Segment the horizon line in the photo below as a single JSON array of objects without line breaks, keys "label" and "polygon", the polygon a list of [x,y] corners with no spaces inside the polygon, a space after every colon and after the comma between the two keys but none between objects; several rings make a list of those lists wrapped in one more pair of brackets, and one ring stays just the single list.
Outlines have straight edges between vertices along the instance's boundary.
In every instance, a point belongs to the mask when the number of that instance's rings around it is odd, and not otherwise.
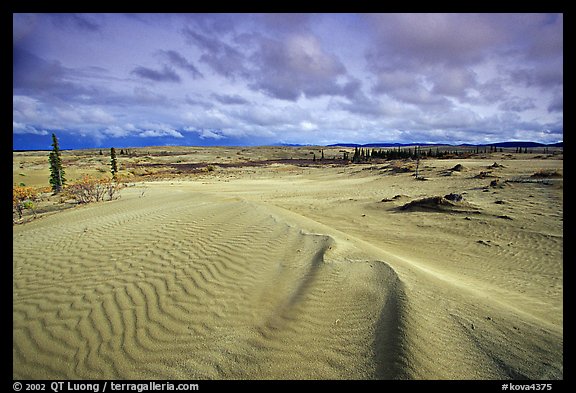
[{"label": "horizon line", "polygon": [[[127,149],[134,149],[157,148],[180,147],[213,148],[231,148],[238,147],[247,148],[270,147],[366,147],[391,147],[430,146],[445,146],[458,147],[462,146],[471,147],[487,147],[491,146],[502,147],[523,147],[554,146],[559,144],[563,144],[563,140],[557,142],[547,143],[538,142],[527,140],[505,140],[507,141],[484,143],[452,143],[430,142],[372,142],[366,143],[342,142],[327,144],[308,144],[286,143],[281,143],[254,145],[188,145],[184,144],[180,145],[175,144],[159,145],[130,146],[118,147],[113,146],[105,147],[94,147],[60,148],[59,151],[92,150],[99,150],[112,148]],[[37,149],[31,148],[29,149],[11,149],[14,152],[52,151],[48,148],[44,149]],[[508,146],[497,146],[506,144]],[[533,144],[531,146],[525,144]]]}]

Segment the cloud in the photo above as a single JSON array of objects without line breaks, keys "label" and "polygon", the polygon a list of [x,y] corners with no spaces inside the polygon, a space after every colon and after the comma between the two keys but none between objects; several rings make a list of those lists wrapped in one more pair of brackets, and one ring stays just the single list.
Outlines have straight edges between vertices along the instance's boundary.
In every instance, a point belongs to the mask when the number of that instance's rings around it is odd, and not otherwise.
[{"label": "cloud", "polygon": [[[539,63],[544,62],[563,57],[563,14],[528,14],[523,16],[523,20],[520,26],[524,26],[527,31],[523,31],[522,34],[530,38],[526,45],[526,49],[521,53],[527,61]],[[533,33],[534,26],[538,30],[537,35]]]},{"label": "cloud", "polygon": [[90,106],[68,105],[55,108],[55,115],[59,120],[69,124],[82,124],[87,125],[94,124],[103,125],[112,124],[116,121],[115,117],[101,108]]},{"label": "cloud", "polygon": [[96,19],[95,15],[91,15],[74,13],[67,13],[65,14],[48,14],[55,26],[59,28],[65,27],[66,28],[72,28],[89,32],[98,32],[101,30],[102,26]]},{"label": "cloud", "polygon": [[557,113],[562,113],[563,111],[563,91],[562,89],[558,89],[553,95],[553,96],[550,103],[547,108],[548,112],[552,113],[556,112]]},{"label": "cloud", "polygon": [[145,121],[140,124],[134,126],[134,134],[139,137],[143,138],[152,137],[168,137],[183,138],[182,133],[169,124]]},{"label": "cloud", "polygon": [[224,108],[220,108],[214,107],[214,108],[201,111],[190,111],[183,114],[183,119],[197,129],[220,129],[218,130],[237,127],[238,121],[232,117],[230,115]]},{"label": "cloud", "polygon": [[101,67],[88,67],[77,69],[66,67],[59,61],[49,61],[15,44],[13,51],[13,90],[14,96],[25,96],[47,105],[66,105],[71,102],[97,105],[105,103],[113,103],[117,94],[109,88],[113,82],[117,82],[117,78],[110,77],[105,69]]},{"label": "cloud", "polygon": [[244,68],[245,57],[242,52],[218,37],[205,35],[195,31],[187,26],[182,31],[185,38],[188,43],[197,47],[203,52],[199,60],[207,65],[216,73],[225,77],[233,79],[241,76],[245,77],[249,75],[248,70]]},{"label": "cloud", "polygon": [[242,97],[238,95],[234,95],[220,94],[212,93],[211,96],[213,98],[217,101],[223,104],[228,105],[245,105],[250,104],[250,102]]},{"label": "cloud", "polygon": [[257,23],[260,22],[264,26],[266,31],[274,32],[280,34],[293,34],[296,32],[309,32],[311,24],[313,21],[313,17],[311,14],[295,13],[265,13],[263,14],[256,14],[254,17]]},{"label": "cloud", "polygon": [[162,70],[156,70],[142,66],[138,66],[131,71],[131,74],[134,74],[142,78],[158,82],[181,82],[180,76],[170,68],[165,65]]},{"label": "cloud", "polygon": [[411,14],[376,14],[365,17],[376,33],[374,42],[367,54],[368,59],[372,66],[378,69],[391,65],[395,68],[399,66],[407,67],[411,70],[423,64],[459,66],[475,63],[484,58],[492,47],[501,40],[501,31],[490,17],[476,14],[441,14],[437,13],[425,14],[409,13]]},{"label": "cloud", "polygon": [[[270,35],[257,32],[237,34],[233,33],[232,39],[225,38],[223,34],[216,33],[209,36],[186,27],[183,32],[187,42],[201,50],[200,61],[206,64],[217,74],[234,81],[239,79],[247,82],[247,86],[251,89],[281,100],[295,101],[301,96],[312,98],[327,95],[335,95],[352,96],[360,86],[359,79],[348,76],[344,65],[335,55],[328,52],[323,48],[319,39],[311,33],[292,33],[287,28],[282,31],[282,39],[274,38]],[[279,16],[260,17],[269,23]],[[298,16],[297,20],[308,20]]]},{"label": "cloud", "polygon": [[250,57],[256,67],[256,71],[253,75],[252,81],[249,85],[252,89],[261,91],[272,97],[285,100],[295,101],[302,95],[311,98],[327,95],[353,95],[359,86],[358,81],[349,78],[343,82],[341,78],[346,76],[346,68],[336,56],[325,51],[316,36],[307,34],[305,35],[295,34],[282,41],[261,37],[258,50]]},{"label": "cloud", "polygon": [[[383,94],[400,102],[408,104],[432,108],[451,107],[450,101],[441,94],[437,94],[433,89],[429,87],[430,83],[423,75],[402,70],[394,70],[389,72],[382,72],[378,74],[377,82],[372,90],[376,93]],[[433,86],[437,89],[439,85],[437,84]],[[444,85],[443,89],[447,88]]]},{"label": "cloud", "polygon": [[[218,35],[227,34],[234,31],[237,24],[243,19],[237,14],[215,13],[210,14],[206,13],[207,14],[182,14],[183,19],[184,21],[185,29],[191,30],[196,30],[204,32],[211,36]],[[244,17],[249,14],[245,14]]]},{"label": "cloud", "polygon": [[548,88],[559,86],[563,84],[563,74],[562,67],[536,67],[532,68],[523,68],[512,70],[510,72],[511,80],[522,85],[530,87],[535,86],[544,89],[550,89]]},{"label": "cloud", "polygon": [[186,94],[185,97],[184,102],[188,105],[193,106],[197,106],[201,107],[205,109],[209,109],[214,108],[215,104],[206,100],[201,97],[197,97],[195,98],[190,95],[191,94]]},{"label": "cloud", "polygon": [[505,111],[522,112],[531,109],[536,108],[536,106],[533,99],[529,97],[513,97],[503,102],[499,105],[499,109]]},{"label": "cloud", "polygon": [[319,128],[318,125],[308,121],[303,121],[299,123],[300,126],[303,130],[308,131],[316,130]]},{"label": "cloud", "polygon": [[163,106],[170,105],[170,100],[165,96],[145,87],[136,86],[133,90],[133,95],[124,98],[118,97],[121,101],[131,102],[131,105],[154,106]]},{"label": "cloud", "polygon": [[44,135],[48,135],[49,133],[48,131],[40,129],[38,129],[33,126],[16,122],[13,121],[13,133],[16,134],[25,134]]},{"label": "cloud", "polygon": [[168,137],[166,136],[177,138],[183,138],[183,135],[179,132],[173,129],[169,130],[148,129],[140,132],[136,135],[142,138],[157,137]]},{"label": "cloud", "polygon": [[16,45],[13,48],[13,89],[23,89],[39,91],[49,89],[58,89],[62,90],[71,88],[71,84],[63,79],[67,71],[59,61],[47,61],[25,49]]},{"label": "cloud", "polygon": [[476,73],[473,71],[465,67],[452,68],[442,67],[443,68],[434,73],[432,73],[429,79],[433,86],[431,93],[444,96],[448,96],[458,98],[465,98],[469,89],[477,89],[478,86]]},{"label": "cloud", "polygon": [[122,137],[126,137],[132,135],[136,129],[133,125],[130,124],[122,126],[118,125],[113,125],[104,129],[102,132],[108,136],[117,138]]},{"label": "cloud", "polygon": [[184,131],[192,132],[198,134],[199,138],[202,139],[211,139],[216,140],[225,139],[225,136],[222,135],[222,131],[220,130],[200,129],[196,129],[191,127],[187,127]]},{"label": "cloud", "polygon": [[111,138],[156,138],[155,143],[257,143],[285,141],[289,143],[407,141],[414,138],[431,141],[503,140],[515,136],[533,136],[549,141],[563,136],[563,16],[559,14],[200,14],[79,14],[75,15],[17,14],[13,15],[13,134],[32,136],[54,128],[77,135],[92,135],[100,141]]},{"label": "cloud", "polygon": [[159,52],[162,56],[168,60],[171,65],[178,67],[186,71],[195,79],[204,77],[202,73],[190,62],[178,52],[173,50],[160,50]]},{"label": "cloud", "polygon": [[13,95],[13,117],[21,119],[25,121],[29,122],[35,118],[39,115],[39,102],[35,99],[27,96],[19,95]]}]

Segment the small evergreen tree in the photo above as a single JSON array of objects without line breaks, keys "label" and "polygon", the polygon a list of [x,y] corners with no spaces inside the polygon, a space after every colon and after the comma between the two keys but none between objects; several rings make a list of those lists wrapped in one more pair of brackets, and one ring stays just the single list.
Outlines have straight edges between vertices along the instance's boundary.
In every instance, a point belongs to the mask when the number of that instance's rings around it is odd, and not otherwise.
[{"label": "small evergreen tree", "polygon": [[357,146],[356,148],[355,146],[354,152],[353,159],[352,157],[352,162],[355,163],[359,162],[360,158],[360,151]]},{"label": "small evergreen tree", "polygon": [[50,182],[53,192],[57,193],[61,191],[65,183],[64,171],[62,167],[62,164],[58,140],[55,134],[53,132],[52,137],[53,144],[51,145],[53,148],[49,155],[50,171]]},{"label": "small evergreen tree", "polygon": [[414,150],[414,152],[416,159],[416,164],[415,179],[418,180],[419,180],[419,173],[420,155],[420,150],[419,146],[416,146]]},{"label": "small evergreen tree", "polygon": [[116,179],[116,174],[118,171],[117,166],[116,153],[114,148],[112,146],[111,151],[111,171],[113,179]]}]

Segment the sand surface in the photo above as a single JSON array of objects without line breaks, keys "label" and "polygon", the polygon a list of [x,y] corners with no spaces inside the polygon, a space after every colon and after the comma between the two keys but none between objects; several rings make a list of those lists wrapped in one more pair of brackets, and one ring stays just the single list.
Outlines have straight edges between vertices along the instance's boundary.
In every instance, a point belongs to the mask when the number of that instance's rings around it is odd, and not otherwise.
[{"label": "sand surface", "polygon": [[[199,175],[161,181],[137,182],[122,190],[120,199],[54,212],[13,228],[13,379],[407,379],[563,379],[563,208],[562,177],[537,182],[531,175],[544,169],[562,173],[562,159],[504,159],[498,154],[482,159],[422,161],[421,173],[428,181],[416,181],[411,173],[396,173],[389,164],[307,167],[279,164],[259,167],[221,168]],[[400,207],[416,200],[459,192],[465,199],[452,205],[420,205],[403,211]],[[504,168],[487,169],[496,159]],[[481,171],[490,171],[493,177],[476,177]],[[463,171],[450,171],[458,162],[464,166]],[[493,179],[500,179],[498,187],[488,186]],[[26,164],[14,170],[26,171]]]}]

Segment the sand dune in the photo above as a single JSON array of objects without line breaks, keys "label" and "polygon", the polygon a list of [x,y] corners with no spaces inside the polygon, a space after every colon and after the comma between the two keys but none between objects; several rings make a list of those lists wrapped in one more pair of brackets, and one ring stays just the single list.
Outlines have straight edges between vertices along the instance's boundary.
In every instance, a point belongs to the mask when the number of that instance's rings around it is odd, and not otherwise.
[{"label": "sand dune", "polygon": [[[120,200],[83,206],[51,214],[13,228],[13,378],[18,379],[52,378],[65,379],[453,379],[563,379],[562,224],[562,193],[558,186],[533,183],[511,183],[502,188],[487,188],[490,179],[473,178],[494,159],[465,162],[466,171],[448,178],[442,174],[457,162],[433,161],[423,172],[429,181],[415,181],[410,173],[386,174],[356,166],[317,169],[275,166],[245,173],[235,167],[194,180],[141,183],[123,190]],[[562,162],[509,162],[497,171],[500,179],[534,172],[543,166],[558,167]],[[427,201],[452,192],[461,192],[465,201],[414,209],[397,209],[414,201]]]},{"label": "sand dune", "polygon": [[338,243],[328,235],[309,233],[258,205],[240,200],[221,200],[213,195],[199,195],[188,192],[167,192],[154,188],[141,199],[137,192],[125,193],[120,201],[60,213],[14,230],[14,362],[15,378],[260,378],[368,378],[393,376],[398,287],[395,273],[384,262],[364,260],[361,256],[338,251]]}]

